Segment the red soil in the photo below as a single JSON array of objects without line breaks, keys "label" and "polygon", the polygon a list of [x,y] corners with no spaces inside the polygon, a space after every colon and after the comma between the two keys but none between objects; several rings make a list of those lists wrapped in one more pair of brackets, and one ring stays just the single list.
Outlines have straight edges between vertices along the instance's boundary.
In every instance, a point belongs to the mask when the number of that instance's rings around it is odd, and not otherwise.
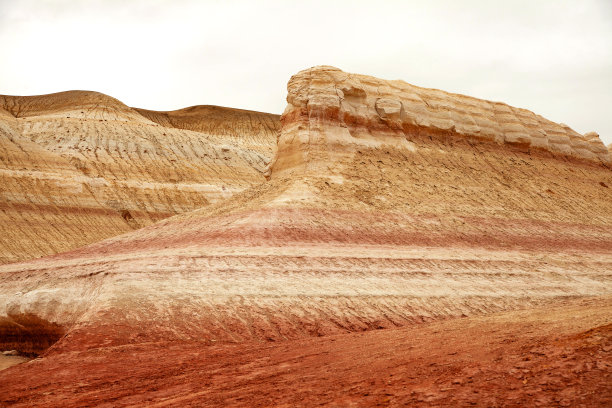
[{"label": "red soil", "polygon": [[248,343],[205,346],[199,343],[144,343],[64,353],[51,352],[43,358],[0,372],[0,405],[77,407],[88,406],[295,406],[329,405],[334,406],[567,406],[580,407],[611,406],[612,400],[612,298],[564,301],[553,306],[526,311],[508,312],[484,317],[455,319],[416,326],[272,343]]}]

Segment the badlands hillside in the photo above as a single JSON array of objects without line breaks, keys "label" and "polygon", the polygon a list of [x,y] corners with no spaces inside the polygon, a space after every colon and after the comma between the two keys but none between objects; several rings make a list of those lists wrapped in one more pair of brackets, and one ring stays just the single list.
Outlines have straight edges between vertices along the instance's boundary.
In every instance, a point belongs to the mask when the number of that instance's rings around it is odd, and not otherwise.
[{"label": "badlands hillside", "polygon": [[[208,106],[189,108],[174,112],[157,112],[132,109],[115,99],[97,92],[72,91],[48,95],[24,97],[0,96],[0,175],[2,188],[0,192],[0,263],[19,261],[65,251],[139,228],[176,214],[193,210],[228,197],[235,193],[265,180],[261,172],[272,157],[280,125],[277,115]],[[156,118],[166,116],[179,119],[157,123]]]},{"label": "badlands hillside", "polygon": [[[226,171],[243,171],[240,185],[227,200],[207,198],[200,207],[131,232],[50,257],[0,266],[0,348],[43,356],[0,373],[0,401],[16,405],[79,406],[104,402],[114,406],[147,405],[189,406],[212,405],[412,404],[496,406],[507,400],[518,406],[538,400],[540,405],[604,406],[612,400],[609,384],[612,360],[612,175],[610,154],[595,132],[583,135],[526,110],[456,94],[344,72],[332,67],[313,67],[291,77],[277,145],[273,150],[253,136],[241,147],[223,119],[203,129],[193,115],[214,115],[218,108],[201,107],[172,112],[134,110],[152,129],[210,133],[223,140],[266,181],[247,177],[246,164]],[[260,128],[241,115],[237,127],[246,131]],[[222,117],[244,114],[240,111],[224,110]],[[267,168],[256,166],[274,153]]]}]

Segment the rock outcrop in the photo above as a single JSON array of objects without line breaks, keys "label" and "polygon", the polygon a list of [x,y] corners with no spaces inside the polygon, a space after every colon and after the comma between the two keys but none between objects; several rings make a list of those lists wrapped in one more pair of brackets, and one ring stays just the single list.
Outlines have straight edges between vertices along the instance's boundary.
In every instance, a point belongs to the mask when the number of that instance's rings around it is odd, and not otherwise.
[{"label": "rock outcrop", "polygon": [[[604,157],[572,157],[574,150],[562,154],[551,149],[533,149],[514,125],[521,111],[509,107],[501,120],[467,128],[468,107],[461,119],[449,119],[446,129],[438,117],[456,115],[446,101],[465,100],[475,104],[477,100],[433,91],[419,91],[428,110],[424,113],[405,104],[410,86],[319,67],[296,74],[289,83],[288,109],[284,113],[276,158],[270,168],[269,181],[233,195],[231,199],[172,217],[140,230],[53,257],[0,267],[0,312],[7,316],[0,337],[16,327],[15,320],[34,315],[40,327],[59,327],[64,335],[49,353],[159,341],[186,341],[206,343],[276,340],[403,326],[432,320],[529,307],[560,298],[611,294],[612,272],[612,173]],[[549,145],[555,124],[538,118],[538,126],[523,134],[532,135],[544,128]]]},{"label": "rock outcrop", "polygon": [[[156,213],[181,213],[132,232],[46,258],[0,266],[0,349],[44,355],[42,359],[0,373],[0,403],[83,405],[100,400],[121,406],[150,402],[173,405],[274,403],[236,392],[237,382],[245,390],[264,389],[254,380],[261,374],[268,380],[291,365],[310,384],[343,384],[331,403],[346,404],[345,396],[359,389],[361,398],[381,384],[402,395],[397,406],[429,401],[438,405],[468,405],[485,380],[509,399],[525,403],[541,392],[545,406],[563,392],[572,392],[569,405],[596,403],[607,385],[605,347],[609,348],[612,283],[612,175],[608,153],[594,133],[583,136],[529,112],[500,104],[343,72],[332,67],[316,67],[296,74],[288,84],[288,102],[274,159],[263,176],[268,149],[254,137],[246,137],[248,148],[241,149],[240,137],[201,125],[191,115],[218,116],[214,108],[197,107],[175,112],[151,112],[116,106],[112,109],[74,111],[93,118],[67,118],[40,108],[42,119],[21,117],[28,110],[6,102],[2,122],[6,179],[18,180],[10,190],[7,222],[33,223],[26,214],[42,214],[35,222],[62,234],[62,225],[47,214],[65,214],[64,206],[106,202],[97,195],[102,187],[78,190],[79,177],[113,185],[104,191],[141,210],[152,223]],[[308,400],[304,392],[292,398],[284,376],[271,393],[288,405]],[[79,218],[77,232],[110,222],[113,217]],[[45,177],[15,172],[38,165]],[[197,184],[196,195],[184,199],[189,183]],[[222,201],[219,186],[227,186],[232,198]],[[32,213],[17,209],[19,199],[30,204]],[[253,134],[272,137],[264,123]],[[481,403],[494,406],[500,400],[478,396]],[[385,378],[363,380],[375,372],[385,372]],[[573,357],[561,361],[561,344]],[[74,158],[84,161],[86,172],[73,165]],[[53,204],[44,212],[39,196]],[[393,387],[389,372],[403,379]],[[48,173],[63,175],[52,185]],[[176,190],[164,185],[175,176]],[[553,361],[537,357],[555,352]],[[312,362],[325,360],[325,371]],[[277,346],[257,343],[283,340]],[[412,331],[404,326],[428,324]]]},{"label": "rock outcrop", "polygon": [[13,262],[69,250],[142,227],[178,213],[190,211],[229,197],[233,194],[265,180],[262,173],[273,155],[280,124],[276,115],[216,107],[207,107],[214,115],[191,114],[187,126],[157,123],[144,116],[144,112],[129,107],[114,98],[95,92],[71,91],[56,94],[24,97],[0,96],[0,244],[0,263]]},{"label": "rock outcrop", "polygon": [[[292,77],[288,85],[287,107],[283,115],[283,136],[279,142],[279,158],[273,167],[277,172],[291,167],[311,168],[316,175],[320,167],[315,162],[319,159],[321,163],[332,162],[329,154],[353,154],[357,146],[378,145],[388,143],[397,145],[415,138],[429,137],[433,139],[443,140],[453,137],[463,138],[473,143],[486,142],[511,146],[526,152],[539,151],[596,162],[611,163],[610,153],[595,131],[582,135],[563,124],[557,124],[527,110],[513,107],[501,102],[493,102],[437,90],[418,87],[399,80],[387,81],[363,75],[349,74],[333,67],[320,66],[303,71]],[[315,134],[322,140],[313,140]]]}]

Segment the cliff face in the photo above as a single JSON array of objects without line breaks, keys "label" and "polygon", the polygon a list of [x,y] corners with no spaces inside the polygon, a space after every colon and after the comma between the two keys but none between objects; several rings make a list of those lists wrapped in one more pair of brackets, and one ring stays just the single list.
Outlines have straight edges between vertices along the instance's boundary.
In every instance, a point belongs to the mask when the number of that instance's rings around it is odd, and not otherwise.
[{"label": "cliff face", "polygon": [[279,142],[278,159],[271,169],[277,173],[294,167],[317,175],[321,165],[335,161],[335,155],[353,154],[359,146],[368,147],[386,144],[406,147],[406,142],[414,138],[429,138],[443,142],[452,138],[459,138],[474,143],[488,142],[509,147],[514,150],[530,153],[548,152],[558,157],[569,157],[597,163],[610,163],[611,158],[607,148],[593,131],[582,136],[565,125],[552,122],[527,110],[513,107],[501,102],[493,102],[433,89],[420,88],[402,81],[387,81],[367,76],[346,73],[334,67],[320,66],[302,71],[291,78],[288,85],[287,107],[283,115],[283,132]]},{"label": "cliff face", "polygon": [[190,119],[192,130],[187,127],[162,126],[115,99],[97,92],[71,91],[56,94],[24,97],[0,96],[0,173],[3,181],[0,190],[0,263],[12,262],[62,252],[145,226],[175,214],[192,210],[223,199],[265,180],[261,173],[272,157],[279,123],[276,115],[214,107],[215,117],[192,115]]}]

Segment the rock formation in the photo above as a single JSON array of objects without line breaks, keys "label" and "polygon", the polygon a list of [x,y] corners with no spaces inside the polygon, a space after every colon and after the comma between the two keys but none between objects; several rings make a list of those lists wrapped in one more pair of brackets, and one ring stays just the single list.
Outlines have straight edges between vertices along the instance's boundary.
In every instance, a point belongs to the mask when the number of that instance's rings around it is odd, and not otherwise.
[{"label": "rock formation", "polygon": [[[529,112],[501,104],[344,72],[330,67],[316,67],[298,73],[289,81],[287,102],[275,157],[267,170],[267,181],[234,194],[230,199],[172,217],[138,230],[48,258],[0,266],[0,301],[0,348],[44,354],[50,370],[62,355],[103,361],[123,349],[140,356],[159,347],[170,347],[183,359],[195,349],[226,343],[252,344],[268,341],[283,341],[406,326],[457,317],[479,319],[479,315],[542,306],[577,297],[600,297],[607,311],[612,290],[612,177],[607,149],[593,134],[583,136]],[[187,128],[193,124],[180,113],[141,113],[158,124]],[[219,346],[210,351],[218,357],[230,349]],[[588,324],[605,324],[602,312]],[[365,354],[376,340],[362,340]]]},{"label": "rock formation", "polygon": [[[310,168],[315,175],[319,168],[313,155],[322,163],[329,162],[329,156],[321,148],[353,155],[355,146],[379,145],[385,143],[397,145],[412,137],[428,137],[442,140],[454,137],[464,138],[472,143],[481,141],[514,146],[524,151],[540,150],[591,161],[609,163],[611,159],[609,152],[596,133],[592,132],[582,136],[564,124],[557,124],[524,109],[515,108],[500,102],[492,102],[433,89],[420,88],[401,81],[386,81],[362,75],[348,74],[336,68],[322,66],[303,71],[293,77],[288,84],[287,108],[284,113],[283,137],[279,143],[277,171],[296,166]],[[312,143],[313,134],[323,138],[324,143]],[[378,137],[381,132],[387,139]]]},{"label": "rock formation", "polygon": [[227,197],[250,186],[265,181],[262,172],[272,157],[279,124],[277,115],[215,107],[207,107],[213,114],[199,114],[198,107],[188,108],[191,128],[169,124],[160,125],[143,116],[140,112],[153,116],[156,112],[135,110],[108,96],[96,92],[73,91],[49,95],[26,97],[0,96],[0,172],[2,179],[0,198],[0,263],[12,262],[65,251],[142,227],[174,214],[193,210]]},{"label": "rock formation", "polygon": [[[232,199],[165,220],[146,228],[41,261],[3,266],[2,292],[9,294],[0,305],[11,316],[33,315],[58,325],[69,333],[57,347],[128,343],[136,335],[139,339],[178,338],[210,342],[289,338],[404,325],[426,320],[476,314],[532,305],[560,296],[597,295],[609,293],[611,276],[612,208],[612,174],[603,155],[597,161],[572,158],[493,140],[473,139],[457,121],[443,133],[434,120],[390,102],[405,100],[405,92],[391,87],[399,83],[346,74],[336,69],[319,67],[296,74],[289,83],[288,107],[283,116],[277,156],[270,168],[270,181],[234,195]],[[404,125],[404,117],[416,118],[427,126]],[[543,119],[539,120],[547,129],[556,127]],[[504,134],[492,124],[489,133]]]}]

